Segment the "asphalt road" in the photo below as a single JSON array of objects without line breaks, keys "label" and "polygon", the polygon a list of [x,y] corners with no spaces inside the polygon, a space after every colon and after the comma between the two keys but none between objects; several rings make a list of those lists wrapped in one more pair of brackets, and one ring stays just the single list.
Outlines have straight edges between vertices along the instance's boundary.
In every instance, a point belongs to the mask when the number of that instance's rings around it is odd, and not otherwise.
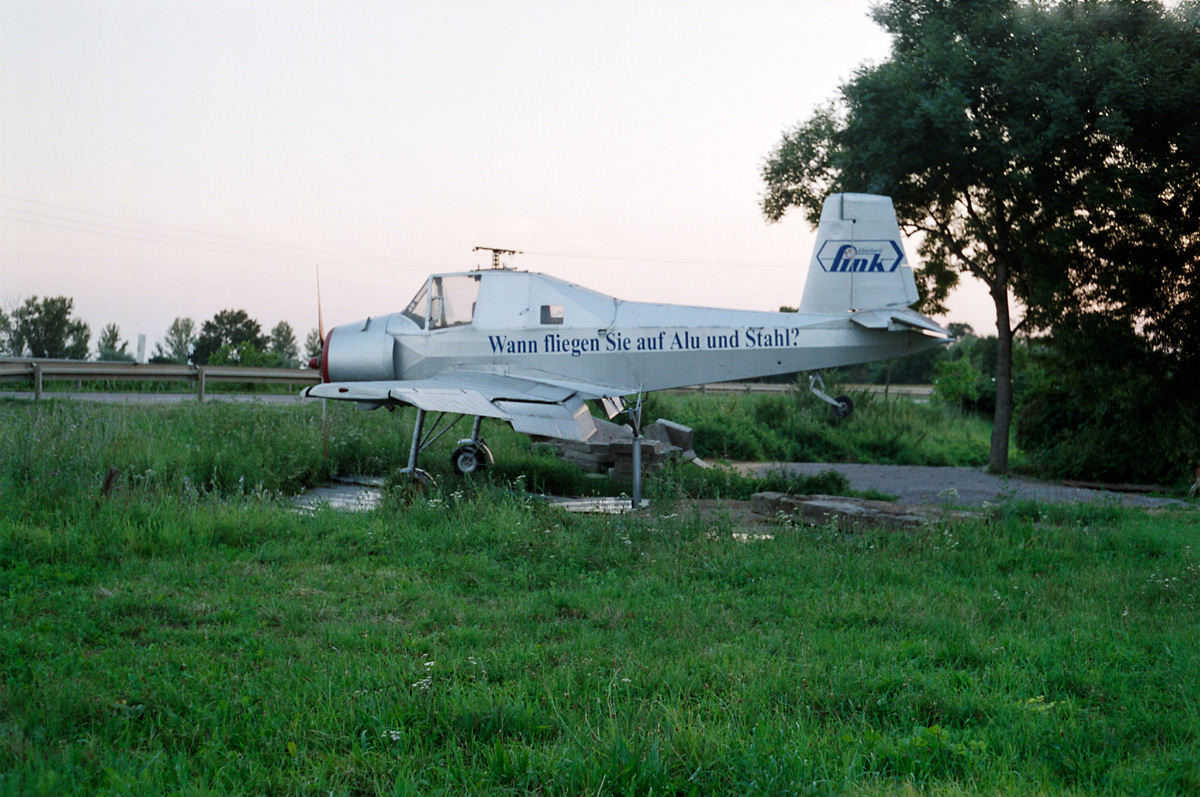
[{"label": "asphalt road", "polygon": [[846,476],[852,490],[874,490],[897,496],[900,503],[922,505],[943,505],[967,507],[979,507],[986,503],[994,504],[1013,499],[1028,499],[1046,503],[1095,503],[1116,502],[1127,506],[1150,507],[1185,506],[1187,502],[1144,495],[1072,487],[1020,477],[992,475],[976,468],[808,463],[744,463],[737,466],[742,472],[760,474],[781,470],[790,474],[815,475],[832,469]]}]

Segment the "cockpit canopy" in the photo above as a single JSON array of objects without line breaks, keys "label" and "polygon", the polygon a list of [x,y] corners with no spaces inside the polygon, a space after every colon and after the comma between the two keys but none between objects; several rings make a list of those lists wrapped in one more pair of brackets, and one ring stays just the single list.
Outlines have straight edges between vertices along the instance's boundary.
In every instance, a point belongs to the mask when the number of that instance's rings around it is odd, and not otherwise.
[{"label": "cockpit canopy", "polygon": [[481,275],[477,274],[434,275],[426,281],[402,313],[421,328],[434,330],[470,324],[473,319],[479,291]]},{"label": "cockpit canopy", "polygon": [[433,331],[468,325],[489,329],[509,329],[546,327],[605,328],[614,322],[617,302],[613,298],[547,275],[513,270],[486,271],[432,275],[427,279],[399,316],[407,319],[422,330]]}]

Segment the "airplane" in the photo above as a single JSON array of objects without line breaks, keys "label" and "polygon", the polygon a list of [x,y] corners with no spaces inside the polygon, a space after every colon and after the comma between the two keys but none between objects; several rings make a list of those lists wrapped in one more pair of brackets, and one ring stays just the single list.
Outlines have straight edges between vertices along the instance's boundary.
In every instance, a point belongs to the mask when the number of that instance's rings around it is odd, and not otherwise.
[{"label": "airplane", "polygon": [[[334,327],[323,338],[322,352],[309,365],[320,370],[322,383],[304,389],[303,396],[356,402],[362,408],[413,406],[417,412],[406,473],[425,484],[430,477],[418,468],[419,454],[464,417],[474,417],[471,437],[459,441],[450,461],[457,475],[481,471],[494,461],[480,434],[482,418],[498,418],[525,434],[585,442],[597,429],[587,401],[598,402],[610,418],[625,410],[625,397],[639,397],[631,413],[636,447],[642,395],[656,390],[809,371],[911,355],[954,339],[946,329],[910,308],[919,298],[912,271],[906,260],[891,198],[864,194],[833,194],[826,199],[798,312],[766,312],[625,301],[543,274],[499,267],[499,255],[518,252],[493,249],[493,269],[429,275],[404,310]],[[810,389],[844,416],[853,408],[847,397],[828,397],[818,374],[810,377]],[[424,429],[427,412],[441,413],[427,434]],[[437,427],[447,415],[456,416],[440,432]],[[635,466],[635,500],[640,479]]]}]

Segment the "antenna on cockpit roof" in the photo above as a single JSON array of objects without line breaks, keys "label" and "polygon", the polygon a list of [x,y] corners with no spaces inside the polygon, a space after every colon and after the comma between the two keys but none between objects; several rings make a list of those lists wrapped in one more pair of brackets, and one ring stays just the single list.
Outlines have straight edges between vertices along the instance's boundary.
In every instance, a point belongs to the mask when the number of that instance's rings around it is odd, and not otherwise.
[{"label": "antenna on cockpit roof", "polygon": [[522,254],[521,251],[497,248],[489,247],[477,246],[471,251],[488,251],[492,253],[492,269],[500,269],[504,268],[499,261],[501,255],[515,255]]}]

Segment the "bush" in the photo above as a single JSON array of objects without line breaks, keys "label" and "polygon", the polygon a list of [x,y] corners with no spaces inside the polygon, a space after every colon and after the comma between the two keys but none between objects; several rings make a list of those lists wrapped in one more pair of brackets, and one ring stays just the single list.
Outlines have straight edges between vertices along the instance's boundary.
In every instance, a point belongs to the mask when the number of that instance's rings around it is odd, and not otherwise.
[{"label": "bush", "polygon": [[1150,348],[1130,331],[1108,326],[1090,326],[1085,330],[1061,332],[1055,346],[1039,357],[1029,390],[1021,404],[1014,423],[1017,444],[1028,454],[1034,467],[1044,475],[1103,481],[1152,483],[1175,487],[1189,483],[1192,470],[1200,461],[1200,421],[1196,409],[1200,404],[1200,379]]}]

